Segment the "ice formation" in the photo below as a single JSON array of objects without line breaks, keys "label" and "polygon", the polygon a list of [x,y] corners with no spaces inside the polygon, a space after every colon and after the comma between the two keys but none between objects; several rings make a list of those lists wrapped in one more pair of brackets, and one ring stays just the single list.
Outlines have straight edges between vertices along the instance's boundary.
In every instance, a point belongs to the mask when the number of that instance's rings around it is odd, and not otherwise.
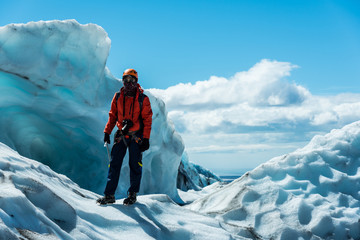
[{"label": "ice formation", "polygon": [[188,156],[186,152],[183,153],[182,158],[180,163],[177,181],[177,188],[186,191],[191,189],[196,190],[201,190],[202,188],[212,184],[219,181],[223,180],[210,171],[204,168],[189,161]]},{"label": "ice formation", "polygon": [[244,237],[266,239],[360,239],[360,143],[360,121],[346,126],[342,129],[333,131],[325,136],[317,136],[305,147],[287,155],[274,158],[218,191],[195,201],[187,208],[211,215],[222,221],[224,228],[233,233]]},{"label": "ice formation", "polygon": [[32,22],[25,24],[11,24],[0,28],[0,70],[21,76],[40,89],[57,89],[59,95],[69,94],[69,97],[77,97],[83,100],[83,102],[94,105],[104,100],[104,96],[106,92],[102,88],[107,87],[108,83],[104,81],[104,75],[106,62],[110,48],[110,40],[104,30],[100,27],[94,24],[81,25],[74,20],[66,21],[50,21]]},{"label": "ice formation", "polygon": [[[81,25],[74,20],[54,21],[32,22],[25,24],[11,24],[0,28],[0,141],[14,149],[22,155],[45,163],[57,172],[65,174],[82,187],[101,193],[105,188],[108,162],[106,150],[103,146],[103,130],[107,120],[112,98],[122,85],[121,81],[115,78],[105,66],[110,47],[110,39],[102,28],[94,24]],[[176,191],[178,169],[184,149],[184,144],[179,134],[175,132],[173,125],[168,119],[164,103],[145,90],[150,99],[154,114],[150,144],[152,148],[143,155],[143,176],[140,193],[165,193],[175,200],[178,196]],[[129,184],[129,168],[125,159],[122,170],[117,196],[125,196]]]},{"label": "ice formation", "polygon": [[206,195],[189,205],[181,207],[174,203],[166,194],[154,194],[140,196],[134,206],[123,206],[120,199],[113,205],[105,207],[96,206],[95,200],[99,195],[83,189],[63,175],[55,173],[48,167],[36,161],[23,157],[0,142],[0,239],[114,239],[273,239],[359,239],[360,233],[359,187],[360,175],[360,121],[323,136],[317,136],[304,148],[284,156],[273,159],[228,185],[223,185],[219,182],[206,187],[201,191],[180,192],[183,197],[193,198],[198,193]]},{"label": "ice formation", "polygon": [[104,207],[96,205],[95,200],[101,196],[86,190],[82,189],[68,178],[54,172],[48,167],[36,161],[23,157],[5,145],[0,142],[0,239],[12,240],[21,239],[53,239],[76,240],[141,239],[203,239],[232,240],[231,234],[220,227],[218,220],[183,208],[177,205],[166,194],[157,194],[138,196],[138,202],[131,206],[122,205],[122,199],[118,199],[114,205]]}]

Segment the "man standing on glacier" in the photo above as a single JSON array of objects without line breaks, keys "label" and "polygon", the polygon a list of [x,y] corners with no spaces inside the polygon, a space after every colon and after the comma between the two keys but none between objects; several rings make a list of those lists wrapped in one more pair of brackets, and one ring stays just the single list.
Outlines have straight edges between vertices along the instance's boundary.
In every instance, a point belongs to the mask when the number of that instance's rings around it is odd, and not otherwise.
[{"label": "man standing on glacier", "polygon": [[128,69],[124,71],[122,80],[124,85],[119,92],[115,93],[111,103],[111,108],[109,114],[109,118],[104,130],[104,142],[110,144],[110,135],[116,124],[118,129],[115,134],[113,147],[111,151],[111,159],[109,167],[107,184],[104,193],[104,197],[98,199],[97,203],[101,205],[115,203],[115,198],[114,194],[118,184],[122,162],[128,148],[129,150],[130,184],[128,191],[128,196],[123,203],[125,205],[130,205],[136,202],[136,195],[139,191],[142,173],[142,152],[146,151],[149,147],[149,142],[152,120],[152,111],[149,99],[143,92],[143,90],[138,83],[138,73],[133,69]]}]

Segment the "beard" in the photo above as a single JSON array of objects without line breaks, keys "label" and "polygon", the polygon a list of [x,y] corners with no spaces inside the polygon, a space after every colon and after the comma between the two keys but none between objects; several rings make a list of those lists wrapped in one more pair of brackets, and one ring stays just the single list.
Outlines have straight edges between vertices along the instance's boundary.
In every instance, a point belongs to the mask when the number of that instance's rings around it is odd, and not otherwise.
[{"label": "beard", "polygon": [[137,91],[137,83],[127,82],[125,83],[124,84],[124,94],[127,96],[135,96]]}]

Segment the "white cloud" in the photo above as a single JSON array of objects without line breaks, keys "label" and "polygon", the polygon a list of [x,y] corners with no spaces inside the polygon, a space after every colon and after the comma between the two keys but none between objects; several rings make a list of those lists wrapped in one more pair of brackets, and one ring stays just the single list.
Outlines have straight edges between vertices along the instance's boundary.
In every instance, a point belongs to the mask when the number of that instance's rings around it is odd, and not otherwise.
[{"label": "white cloud", "polygon": [[352,94],[342,94],[338,96],[319,97],[311,95],[307,89],[286,79],[297,66],[290,63],[266,60],[262,60],[247,71],[237,73],[229,79],[212,76],[209,80],[199,81],[194,84],[189,83],[176,85],[164,90],[158,89],[150,89],[152,93],[165,101],[170,117],[181,132],[189,131],[199,134],[205,133],[210,130],[216,132],[222,131],[233,132],[241,131],[246,127],[266,127],[271,128],[275,126],[280,130],[298,127],[322,126],[328,124],[342,123],[359,118],[359,113],[360,95]]},{"label": "white cloud", "polygon": [[[327,132],[334,128],[341,127],[346,124],[360,119],[360,94],[341,94],[334,96],[316,96],[311,94],[309,90],[289,80],[291,71],[299,67],[290,63],[266,60],[262,60],[247,71],[237,73],[228,79],[221,77],[212,76],[209,80],[176,85],[164,90],[158,89],[150,89],[151,93],[163,99],[166,104],[169,114],[177,129],[182,135],[186,135],[185,143],[190,153],[198,153],[246,151],[266,151],[274,147],[280,148],[283,142],[286,149],[290,149],[309,140],[317,132]],[[284,134],[260,142],[259,134],[266,134],[275,132]],[[247,133],[257,137],[250,137],[248,142],[242,142],[242,138],[233,139],[233,136],[242,133]],[[199,139],[203,139],[200,144]],[[285,144],[283,139],[287,139]],[[222,136],[220,140],[218,136]]]},{"label": "white cloud", "polygon": [[[268,144],[241,144],[237,145],[230,145],[226,146],[214,145],[210,145],[198,147],[191,147],[186,149],[188,153],[202,153],[221,152],[227,152],[225,153],[231,152],[252,151],[256,150],[257,151],[262,151],[267,150],[273,148],[273,146]],[[285,148],[294,147],[296,146],[287,145],[283,146],[280,146],[280,148]]]},{"label": "white cloud", "polygon": [[311,121],[312,124],[315,125],[321,125],[326,124],[332,122],[337,122],[339,120],[336,113],[332,111],[327,111],[329,112],[322,112],[315,115],[314,115],[312,120]]},{"label": "white cloud", "polygon": [[296,104],[300,103],[306,99],[310,94],[306,89],[293,83],[290,83],[284,80],[285,77],[289,76],[292,69],[297,68],[297,66],[284,62],[271,61],[265,59],[258,63],[248,71],[237,73],[229,79],[213,76],[208,81],[199,81],[194,84],[188,83],[181,83],[165,90],[155,89],[150,90],[153,94],[163,99],[169,108],[179,108],[186,109],[200,106],[209,109],[217,108],[230,105],[236,105],[240,103],[247,102],[251,105],[258,106],[270,106]]}]

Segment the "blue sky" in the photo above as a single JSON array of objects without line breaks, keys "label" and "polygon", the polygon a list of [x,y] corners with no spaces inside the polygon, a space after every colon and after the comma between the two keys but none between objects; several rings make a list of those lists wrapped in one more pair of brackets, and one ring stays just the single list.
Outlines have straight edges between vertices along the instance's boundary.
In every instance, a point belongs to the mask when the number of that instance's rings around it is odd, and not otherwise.
[{"label": "blue sky", "polygon": [[165,101],[170,116],[184,140],[191,160],[221,174],[242,168],[252,168],[273,157],[290,152],[305,145],[315,134],[323,134],[331,130],[360,119],[360,2],[353,0],[335,0],[223,1],[73,1],[22,0],[6,1],[0,0],[0,25],[32,21],[61,19],[76,19],[80,24],[93,23],[102,26],[109,35],[112,43],[107,65],[115,77],[120,77],[124,69],[131,67],[138,70],[141,85]]},{"label": "blue sky", "polygon": [[290,62],[301,67],[292,73],[291,79],[304,85],[315,93],[326,94],[347,91],[360,91],[359,81],[360,72],[360,3],[356,1],[325,0],[315,1],[308,0],[248,1],[125,1],[67,1],[25,0],[4,1],[0,0],[0,25],[32,21],[60,19],[75,19],[82,24],[95,23],[103,27],[108,33],[112,41],[112,46],[107,65],[115,76],[120,76],[124,68],[133,67],[139,70],[145,88],[166,88],[181,82],[194,82],[208,79],[212,75],[229,77],[237,72],[246,70],[264,58]]}]

